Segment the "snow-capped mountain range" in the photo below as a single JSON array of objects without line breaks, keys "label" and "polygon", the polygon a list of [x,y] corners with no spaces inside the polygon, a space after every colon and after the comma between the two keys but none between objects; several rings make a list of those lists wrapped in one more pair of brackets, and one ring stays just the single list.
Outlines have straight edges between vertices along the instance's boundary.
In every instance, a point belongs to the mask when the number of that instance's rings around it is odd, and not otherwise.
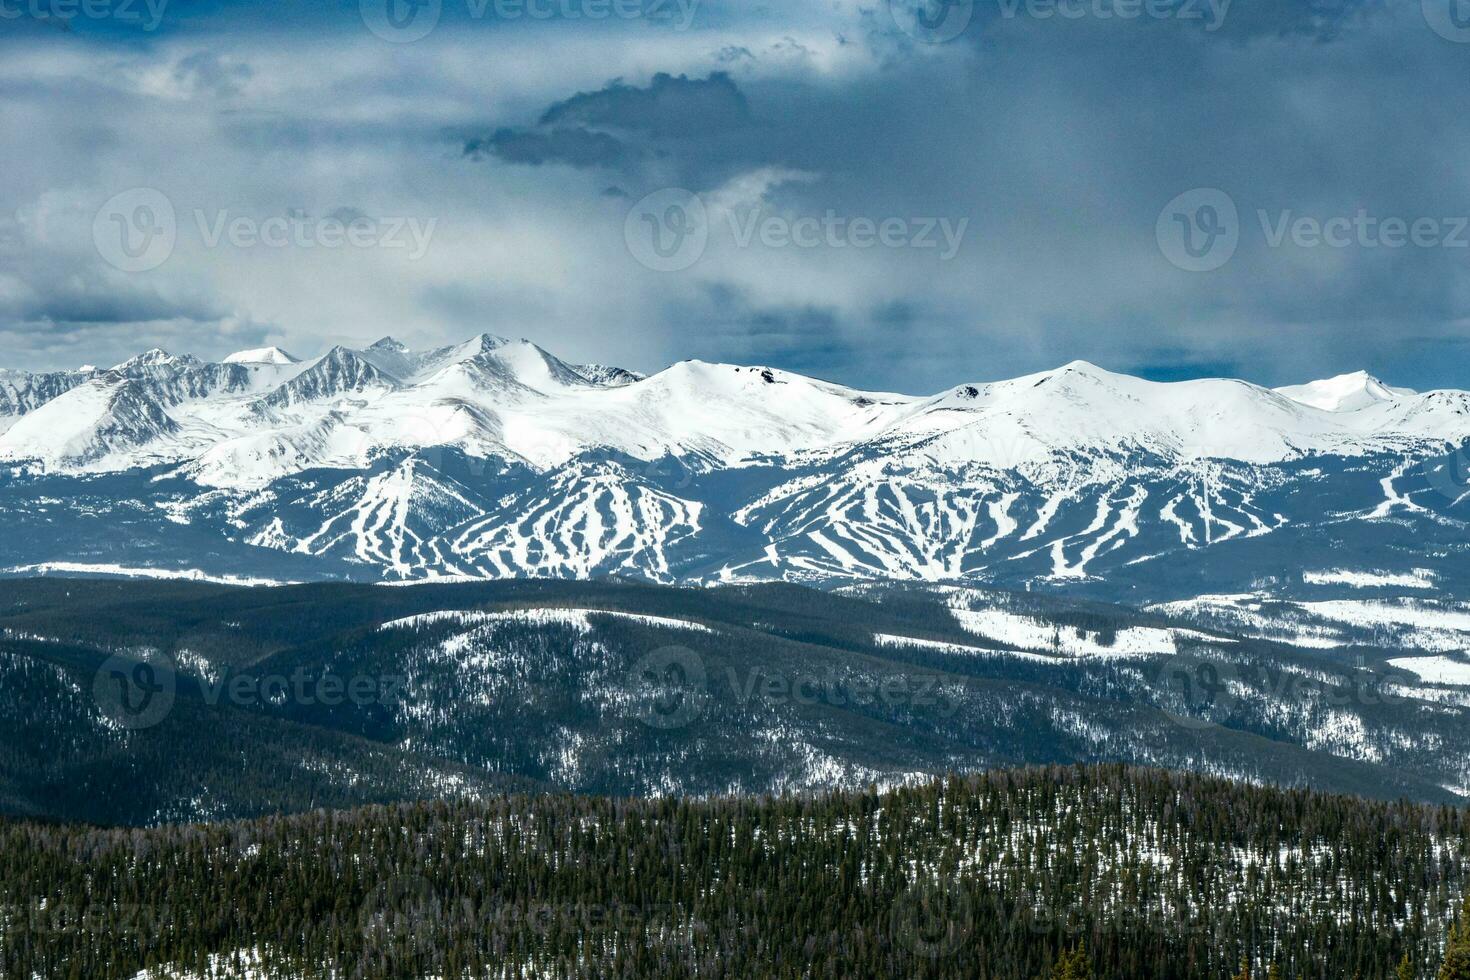
[{"label": "snow-capped mountain range", "polygon": [[0,371],[0,506],[14,529],[0,548],[0,567],[26,571],[68,566],[298,579],[636,575],[667,581],[899,578],[1169,590],[1165,583],[1224,584],[1295,574],[1315,553],[1360,575],[1412,575],[1456,592],[1470,496],[1457,450],[1470,439],[1470,392],[1396,389],[1362,373],[1273,390],[1231,379],[1152,383],[1076,361],[1052,371],[989,384],[964,384],[928,397],[861,391],[776,369],[685,361],[647,377],[615,367],[570,364],[529,342],[483,335],[454,346],[415,352],[388,337],[362,350],[338,347],[307,361],[276,348],[240,352],[216,363],[154,349],[108,369],[38,374]]}]

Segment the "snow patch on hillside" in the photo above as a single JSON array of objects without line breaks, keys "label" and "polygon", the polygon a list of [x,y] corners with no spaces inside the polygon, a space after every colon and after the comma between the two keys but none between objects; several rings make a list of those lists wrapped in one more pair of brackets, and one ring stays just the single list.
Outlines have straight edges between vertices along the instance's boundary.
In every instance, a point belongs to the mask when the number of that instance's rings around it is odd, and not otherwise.
[{"label": "snow patch on hillside", "polygon": [[614,618],[649,626],[711,634],[716,632],[704,624],[689,620],[605,610],[547,607],[487,612],[467,612],[459,610],[448,610],[415,615],[388,622],[379,627],[380,631],[404,628],[414,628],[448,622],[471,627],[493,623],[512,622],[534,626],[558,625],[567,626],[586,632],[594,628],[592,616]]},{"label": "snow patch on hillside", "polygon": [[874,643],[882,647],[922,649],[936,652],[966,655],[1004,656],[1036,662],[1055,664],[1060,662],[1058,658],[1020,651],[994,647],[980,647],[876,632],[873,636]]},{"label": "snow patch on hillside", "polygon": [[1354,588],[1371,588],[1390,587],[1424,589],[1434,589],[1437,576],[1431,569],[1414,569],[1408,573],[1391,573],[1379,571],[1357,571],[1345,569],[1303,571],[1303,583],[1315,585],[1344,585]]},{"label": "snow patch on hillside", "polygon": [[50,574],[118,577],[163,580],[187,580],[239,586],[267,586],[295,584],[287,581],[247,576],[211,574],[195,569],[166,569],[130,566],[110,563],[90,563],[57,561],[0,568],[0,575],[46,575]]},{"label": "snow patch on hillside", "polygon": [[1080,658],[1127,658],[1174,654],[1181,639],[1223,644],[1233,641],[1190,630],[1150,627],[1129,627],[1115,631],[1111,642],[1099,632],[1085,630],[998,608],[973,610],[953,603],[949,608],[961,628],[970,633],[1004,645],[1024,650],[1048,651],[1057,656]]},{"label": "snow patch on hillside", "polygon": [[1150,605],[1146,610],[1247,636],[1309,648],[1333,648],[1356,644],[1434,652],[1458,651],[1470,648],[1470,605],[1415,597],[1400,597],[1370,600],[1348,599],[1297,601],[1279,599],[1263,593],[1232,595],[1205,595],[1186,600]]},{"label": "snow patch on hillside", "polygon": [[1439,685],[1470,686],[1470,664],[1444,656],[1433,657],[1397,658],[1389,661],[1392,666],[1414,673],[1425,682]]}]

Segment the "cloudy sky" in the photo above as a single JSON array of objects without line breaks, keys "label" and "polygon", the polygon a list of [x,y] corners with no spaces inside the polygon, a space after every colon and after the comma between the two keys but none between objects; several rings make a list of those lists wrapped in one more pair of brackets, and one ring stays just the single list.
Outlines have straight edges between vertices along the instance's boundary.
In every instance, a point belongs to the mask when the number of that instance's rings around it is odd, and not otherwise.
[{"label": "cloudy sky", "polygon": [[610,362],[648,371],[685,357],[774,365],[867,387],[921,392],[1044,369],[1075,358],[1161,379],[1225,373],[1275,385],[1364,368],[1397,385],[1465,387],[1470,315],[1470,8],[1459,0],[540,0],[331,0],[310,3],[164,0],[0,0],[0,366],[33,369],[112,363],[149,346],[213,356],[274,343],[305,356],[390,335],[418,347],[488,332],[529,338],[569,360]]}]

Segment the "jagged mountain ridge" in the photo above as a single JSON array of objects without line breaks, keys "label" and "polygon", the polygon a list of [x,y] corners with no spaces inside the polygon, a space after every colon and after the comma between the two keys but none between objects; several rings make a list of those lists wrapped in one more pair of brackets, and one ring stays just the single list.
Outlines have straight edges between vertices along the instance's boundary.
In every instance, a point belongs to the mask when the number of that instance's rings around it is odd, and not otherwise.
[{"label": "jagged mountain ridge", "polygon": [[18,371],[0,370],[0,433],[6,430],[20,417],[55,399],[83,382],[94,373],[95,369],[34,374]]},{"label": "jagged mountain ridge", "polygon": [[[1418,393],[1388,386],[1363,373],[1274,390],[1224,378],[1162,384],[1116,374],[1079,361],[1039,374],[983,385],[967,384],[927,397],[860,391],[775,369],[685,361],[647,378],[619,368],[571,365],[531,343],[483,335],[458,345],[417,353],[388,337],[361,351],[338,346],[312,361],[299,362],[275,348],[232,355],[219,365],[155,349],[101,373],[41,376],[10,372],[10,414],[19,418],[58,399],[57,412],[85,398],[72,392],[83,384],[115,388],[123,378],[144,381],[167,410],[195,400],[214,400],[209,409],[177,413],[217,424],[220,442],[291,423],[269,409],[350,410],[368,441],[381,447],[453,445],[453,434],[428,430],[408,439],[384,420],[394,412],[426,412],[447,399],[459,399],[493,416],[515,416],[521,431],[505,435],[498,450],[549,468],[590,449],[612,448],[646,461],[693,452],[724,466],[745,464],[751,457],[823,453],[831,457],[867,447],[948,464],[984,464],[1004,469],[1042,460],[1060,451],[1151,454],[1165,458],[1277,463],[1312,453],[1359,455],[1382,449],[1458,443],[1470,436],[1470,393],[1454,391]],[[57,447],[0,437],[0,459],[40,459],[51,469],[128,469],[140,461],[124,454],[83,463]],[[145,462],[190,460],[194,441],[153,446]],[[222,486],[260,482],[258,473],[221,474]],[[223,425],[231,399],[250,409]],[[532,413],[546,420],[535,427],[519,415]]]},{"label": "jagged mountain ridge", "polygon": [[[0,447],[8,478],[0,509],[19,508],[45,486],[94,514],[125,499],[142,511],[171,526],[205,529],[232,558],[296,577],[463,577],[639,575],[662,581],[893,578],[1075,584],[1105,579],[1173,578],[1228,550],[1269,571],[1285,547],[1300,557],[1337,533],[1359,570],[1399,573],[1461,559],[1466,481],[1455,451],[1470,438],[1470,394],[1460,391],[1411,392],[1359,373],[1274,391],[1234,379],[1153,383],[1078,362],[1035,375],[919,396],[861,391],[771,368],[684,361],[647,378],[616,368],[571,365],[532,343],[482,335],[461,344],[417,352],[392,339],[299,362],[276,348],[242,352],[219,364],[154,350],[109,369],[51,380],[8,372],[9,412]],[[3,566],[31,567],[74,557],[25,538],[23,526]],[[98,565],[136,566],[143,556],[108,547]],[[188,554],[175,554],[169,564],[208,571]],[[1460,577],[1453,570],[1436,581],[1454,592]]]}]

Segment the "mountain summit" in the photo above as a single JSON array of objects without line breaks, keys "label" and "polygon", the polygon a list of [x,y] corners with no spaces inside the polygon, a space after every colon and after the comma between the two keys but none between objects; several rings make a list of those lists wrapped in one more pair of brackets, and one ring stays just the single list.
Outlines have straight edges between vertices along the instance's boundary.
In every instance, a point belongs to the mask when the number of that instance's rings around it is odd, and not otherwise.
[{"label": "mountain summit", "polygon": [[286,352],[280,348],[272,346],[267,348],[239,351],[224,358],[223,363],[228,364],[254,364],[287,365],[299,363],[299,359]]},{"label": "mountain summit", "polygon": [[1353,412],[1418,394],[1410,389],[1389,387],[1363,370],[1301,385],[1277,388],[1277,392],[1303,404],[1329,412]]}]

